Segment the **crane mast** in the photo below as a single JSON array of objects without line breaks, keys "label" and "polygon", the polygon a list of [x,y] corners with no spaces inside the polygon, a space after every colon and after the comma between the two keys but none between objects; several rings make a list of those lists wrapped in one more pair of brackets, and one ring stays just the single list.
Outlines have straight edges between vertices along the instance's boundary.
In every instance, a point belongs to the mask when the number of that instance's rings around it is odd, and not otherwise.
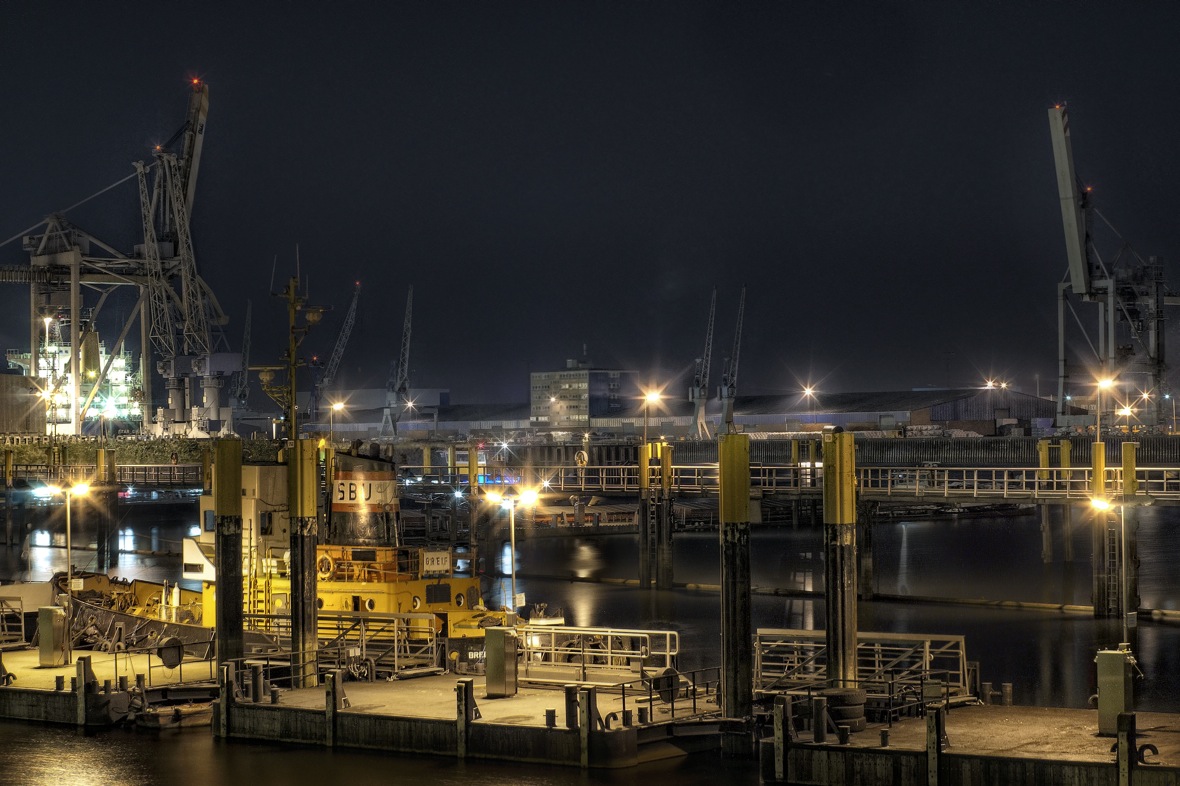
[{"label": "crane mast", "polygon": [[314,388],[309,415],[312,419],[318,417],[319,403],[322,399],[323,391],[333,382],[354,325],[361,284],[358,280],[355,284],[354,293],[333,350],[328,361],[324,366]]},{"label": "crane mast", "polygon": [[714,288],[711,298],[704,349],[702,356],[696,360],[694,378],[688,392],[690,402],[694,403],[694,418],[697,439],[710,439],[709,428],[705,418],[705,410],[709,392],[709,383],[716,304],[716,289]]},{"label": "crane mast", "polygon": [[396,436],[398,422],[404,410],[409,404],[409,365],[412,319],[413,286],[411,284],[408,289],[399,356],[395,364],[391,368],[391,373],[387,385],[387,404],[382,417],[381,436]]},{"label": "crane mast", "polygon": [[725,363],[719,395],[722,406],[723,421],[728,433],[735,433],[735,427],[733,419],[733,407],[736,396],[742,331],[746,294],[746,289],[743,285],[740,298],[734,341],[733,352],[731,356]]},{"label": "crane mast", "polygon": [[1098,304],[1097,342],[1085,336],[1096,355],[1099,377],[1136,374],[1145,375],[1149,381],[1141,396],[1147,414],[1139,420],[1151,426],[1162,423],[1161,398],[1168,390],[1165,347],[1165,305],[1178,305],[1180,301],[1169,295],[1164,280],[1162,263],[1154,256],[1144,260],[1124,243],[1108,267],[1103,261],[1094,242],[1093,216],[1103,217],[1094,207],[1090,189],[1081,185],[1075,171],[1068,114],[1064,103],[1049,108],[1048,114],[1069,274],[1058,286],[1058,417],[1066,414],[1065,403],[1069,395],[1069,366],[1066,354],[1066,311],[1074,311],[1067,295]]}]

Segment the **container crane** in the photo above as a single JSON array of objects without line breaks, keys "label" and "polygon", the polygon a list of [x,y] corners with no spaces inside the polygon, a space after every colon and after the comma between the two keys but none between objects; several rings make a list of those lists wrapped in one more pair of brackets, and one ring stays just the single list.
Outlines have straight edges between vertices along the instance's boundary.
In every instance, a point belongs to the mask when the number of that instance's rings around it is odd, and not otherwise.
[{"label": "container crane", "polygon": [[243,409],[247,404],[249,391],[249,361],[251,337],[252,311],[252,301],[247,300],[241,348],[241,365],[239,371],[234,374],[230,389],[230,400]]},{"label": "container crane", "polygon": [[709,394],[709,383],[716,304],[716,289],[714,288],[711,298],[703,356],[696,359],[694,378],[688,392],[689,401],[694,404],[694,420],[696,427],[696,438],[704,440],[710,438],[709,427],[704,415]]},{"label": "container crane", "polygon": [[[30,357],[35,357],[42,319],[56,319],[69,355],[62,368],[69,404],[67,433],[80,433],[84,418],[108,373],[105,367],[94,378],[81,374],[82,342],[93,342],[103,303],[115,286],[138,286],[139,302],[123,323],[118,343],[120,347],[137,319],[140,326],[141,361],[136,400],[144,403],[143,419],[149,418],[153,372],[162,375],[168,388],[169,405],[156,413],[155,433],[197,435],[229,429],[230,411],[219,407],[223,375],[234,372],[241,363],[237,354],[230,354],[220,328],[228,322],[213,293],[197,271],[189,225],[208,112],[208,86],[193,79],[185,123],[168,145],[156,147],[152,164],[137,163],[133,173],[77,203],[76,207],[128,180],[138,180],[143,241],[129,254],[74,226],[59,212],[23,234],[23,248],[31,254],[29,268],[10,271],[5,281],[30,284]],[[93,291],[101,292],[96,307],[86,303]],[[168,149],[173,141],[179,144],[178,153]]]},{"label": "container crane", "polygon": [[313,420],[318,417],[319,403],[322,399],[323,391],[333,383],[334,379],[354,325],[361,284],[357,280],[349,308],[345,316],[341,330],[329,359],[322,369],[313,389],[310,405],[309,417]]},{"label": "container crane", "polygon": [[412,316],[412,308],[413,288],[411,284],[408,289],[400,351],[396,365],[391,366],[391,374],[387,384],[387,404],[382,417],[381,436],[396,436],[398,422],[402,413],[410,404],[408,382]]},{"label": "container crane", "polygon": [[1180,298],[1171,297],[1165,285],[1162,264],[1155,256],[1144,260],[1124,242],[1108,267],[1103,260],[1093,238],[1094,216],[1111,226],[1094,205],[1091,189],[1081,185],[1075,173],[1068,115],[1064,103],[1049,108],[1048,113],[1065,239],[1068,271],[1058,290],[1058,416],[1064,415],[1069,383],[1069,371],[1066,353],[1066,310],[1071,311],[1078,324],[1082,324],[1067,295],[1098,305],[1097,343],[1085,336],[1097,357],[1101,377],[1132,373],[1145,374],[1150,380],[1146,398],[1153,410],[1142,420],[1155,426],[1162,422],[1159,402],[1167,389],[1165,343],[1165,305],[1180,305]]},{"label": "container crane", "polygon": [[730,358],[725,361],[721,385],[719,389],[719,396],[722,406],[722,418],[728,433],[735,433],[733,414],[734,401],[736,397],[740,350],[746,293],[746,289],[743,285],[740,298],[734,341],[733,352]]}]

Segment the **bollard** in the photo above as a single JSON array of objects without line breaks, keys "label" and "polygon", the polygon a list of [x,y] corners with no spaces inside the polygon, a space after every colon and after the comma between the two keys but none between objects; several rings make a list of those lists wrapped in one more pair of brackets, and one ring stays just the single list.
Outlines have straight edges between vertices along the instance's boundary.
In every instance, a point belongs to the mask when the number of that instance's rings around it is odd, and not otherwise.
[{"label": "bollard", "polygon": [[1002,683],[1002,702],[1003,706],[1013,706],[1013,683],[1007,682],[1009,683]]},{"label": "bollard", "polygon": [[646,725],[649,720],[649,708],[645,707],[639,707],[638,710],[638,721],[639,725]]},{"label": "bollard", "polygon": [[144,674],[135,674],[136,687],[141,693],[145,690],[146,686],[146,678]]},{"label": "bollard", "polygon": [[981,697],[983,705],[990,705],[993,689],[991,682],[983,682],[981,688]]},{"label": "bollard", "polygon": [[102,687],[102,693],[108,695],[111,693],[112,685],[112,681],[109,679],[104,679]]},{"label": "bollard", "polygon": [[74,676],[70,678],[70,693],[76,693],[78,689],[78,683],[77,678],[78,677]]},{"label": "bollard", "polygon": [[556,708],[550,708],[545,710],[545,724],[547,728],[552,729],[556,727]]},{"label": "bollard", "polygon": [[270,694],[271,704],[278,704],[280,692],[278,687],[272,685],[270,689]]},{"label": "bollard", "polygon": [[622,722],[624,727],[628,727],[633,725],[633,710],[629,709],[625,709],[622,713]]},{"label": "bollard", "polygon": [[849,743],[850,727],[846,725],[837,725],[837,731],[839,744],[846,745]]},{"label": "bollard", "polygon": [[889,747],[889,729],[882,729],[880,732],[880,747]]},{"label": "bollard", "polygon": [[128,679],[126,675],[121,675],[118,679],[118,689],[121,693],[127,691],[128,687]]},{"label": "bollard", "polygon": [[827,708],[827,698],[823,696],[812,696],[812,715],[813,741],[816,743],[822,743],[826,742],[826,736],[827,726],[826,722]]},{"label": "bollard", "polygon": [[251,693],[254,702],[259,703],[263,700],[263,672],[261,664],[255,664],[251,666],[251,674],[252,680]]},{"label": "bollard", "polygon": [[57,675],[55,678],[55,691],[63,691],[65,686],[64,677],[63,675]]},{"label": "bollard", "polygon": [[578,699],[578,690],[579,686],[575,684],[568,684],[564,686],[565,710],[566,727],[571,730],[579,728],[578,721],[579,716]]}]

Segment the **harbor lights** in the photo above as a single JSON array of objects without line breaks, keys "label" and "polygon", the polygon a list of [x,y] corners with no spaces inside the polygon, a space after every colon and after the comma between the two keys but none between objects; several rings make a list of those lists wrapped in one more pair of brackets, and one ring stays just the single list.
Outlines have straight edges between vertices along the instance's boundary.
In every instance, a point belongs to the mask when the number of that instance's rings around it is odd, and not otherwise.
[{"label": "harbor lights", "polygon": [[516,589],[516,557],[515,534],[515,510],[518,504],[533,506],[538,502],[538,492],[534,489],[525,489],[517,496],[513,497],[494,491],[487,493],[486,497],[488,501],[501,506],[509,511],[510,539],[510,586],[512,598],[511,606],[514,610],[524,605],[523,599],[518,597]]},{"label": "harbor lights", "polygon": [[84,496],[89,492],[89,485],[85,483],[78,483],[71,487],[65,488],[54,486],[47,487],[45,492],[51,496],[64,495],[65,509],[65,521],[67,572],[67,593],[68,603],[65,664],[69,665],[72,661],[72,643],[71,624],[74,611],[73,604],[72,538],[71,504],[73,497]]},{"label": "harbor lights", "polygon": [[816,392],[814,387],[808,385],[803,388],[803,394],[808,400],[810,418],[813,424],[816,422],[814,410],[814,407]]},{"label": "harbor lights", "polygon": [[329,445],[334,444],[334,418],[336,413],[342,411],[345,407],[344,403],[337,401],[332,404],[329,410],[330,425],[329,440]]},{"label": "harbor lights", "polygon": [[662,397],[660,392],[656,390],[651,390],[644,393],[644,427],[643,438],[645,446],[648,442],[648,435],[649,413],[651,405],[659,402]]}]

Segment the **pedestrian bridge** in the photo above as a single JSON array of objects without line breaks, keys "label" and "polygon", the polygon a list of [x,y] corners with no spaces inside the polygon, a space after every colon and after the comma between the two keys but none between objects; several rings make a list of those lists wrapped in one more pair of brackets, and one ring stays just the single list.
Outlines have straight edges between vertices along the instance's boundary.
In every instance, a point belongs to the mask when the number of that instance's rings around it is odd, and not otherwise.
[{"label": "pedestrian bridge", "polygon": [[[916,467],[857,467],[855,474],[859,497],[864,501],[933,502],[977,501],[992,502],[1084,502],[1095,496],[1092,468],[945,467],[925,465]],[[477,475],[477,484],[486,490],[506,487],[535,488],[542,493],[571,494],[639,495],[639,466],[521,468]],[[1123,466],[1107,467],[1103,474],[1105,496],[1132,496],[1141,504],[1157,501],[1180,504],[1180,467],[1138,467],[1125,476]],[[823,467],[758,465],[751,467],[751,491],[755,496],[818,497],[822,495]],[[468,476],[427,468],[401,467],[404,494],[428,496],[441,504],[451,495],[469,496]],[[718,469],[715,465],[673,465],[670,474],[670,490],[677,495],[710,497],[718,493]]]}]

